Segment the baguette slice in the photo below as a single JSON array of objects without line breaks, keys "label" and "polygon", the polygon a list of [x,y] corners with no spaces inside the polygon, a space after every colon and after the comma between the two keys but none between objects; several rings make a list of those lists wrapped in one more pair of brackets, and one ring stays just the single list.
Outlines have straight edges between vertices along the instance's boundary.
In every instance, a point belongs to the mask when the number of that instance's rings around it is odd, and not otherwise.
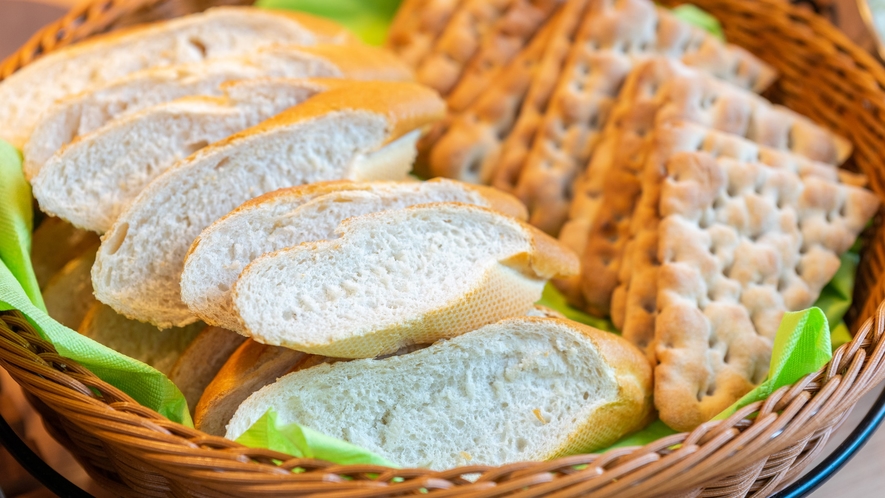
[{"label": "baguette slice", "polygon": [[180,390],[185,397],[192,415],[205,389],[212,381],[231,356],[247,338],[232,331],[218,327],[209,326],[203,329],[181,354],[176,361],[169,374],[169,378]]},{"label": "baguette slice", "polygon": [[150,182],[177,162],[209,144],[218,141],[265,120],[321,92],[344,83],[340,80],[259,79],[239,81],[223,84],[227,97],[189,97],[151,107],[119,118],[98,129],[79,138],[53,155],[38,172],[32,181],[34,195],[43,211],[53,213],[77,226],[100,233],[106,232],[119,215]]},{"label": "baguette slice", "polygon": [[182,326],[197,320],[181,300],[179,281],[188,249],[202,230],[247,200],[280,188],[336,179],[367,180],[403,178],[410,169],[415,153],[414,145],[422,129],[443,116],[445,105],[433,91],[413,83],[391,82],[352,82],[319,94],[265,122],[212,145],[185,159],[153,181],[118,219],[104,237],[92,274],[96,297],[128,317],[152,323],[159,327]]},{"label": "baguette slice", "polygon": [[355,43],[355,38],[343,28],[331,22],[310,15],[251,8],[223,7],[169,21],[151,24],[92,38],[88,41],[52,52],[10,76],[0,84],[0,137],[21,148],[33,128],[40,113],[55,101],[143,69],[198,61],[236,54],[247,54],[266,46],[282,44],[299,45],[314,45],[320,43]]},{"label": "baguette slice", "polygon": [[95,302],[78,329],[79,333],[96,341],[118,352],[147,364],[168,375],[175,363],[191,342],[206,326],[202,323],[196,323],[183,328],[174,328],[161,331],[148,324],[128,319],[117,313],[111,308],[99,302]]},{"label": "baguette slice", "polygon": [[209,227],[195,240],[187,256],[181,278],[181,298],[195,314],[208,323],[245,332],[233,309],[230,289],[246,265],[262,255],[306,242],[336,238],[335,230],[343,219],[379,211],[435,202],[459,202],[492,208],[502,213],[526,219],[525,207],[513,197],[490,188],[472,186],[458,182],[440,179],[421,183],[409,182],[375,182],[369,183],[331,182],[280,190],[249,201]]},{"label": "baguette slice", "polygon": [[[194,423],[196,428],[211,435],[223,436],[227,425],[236,410],[250,395],[288,373],[303,370],[322,363],[339,361],[337,359],[316,355],[311,355],[287,348],[262,344],[252,340],[246,340],[230,357],[205,389],[194,411]],[[566,319],[563,315],[549,308],[536,305],[525,314],[529,316]],[[405,354],[427,346],[415,345],[398,350],[395,354]]]},{"label": "baguette slice", "polygon": [[235,284],[232,293],[234,306],[248,335],[260,342],[331,357],[350,358],[376,357],[413,344],[425,344],[458,335],[507,317],[524,314],[541,295],[545,282],[552,277],[577,273],[577,256],[553,239],[520,221],[481,207],[454,203],[437,203],[369,214],[345,220],[337,229],[340,239],[306,243],[260,257],[247,266]]},{"label": "baguette slice", "polygon": [[225,436],[235,440],[271,407],[277,412],[279,424],[298,423],[365,448],[405,467],[427,467],[440,470],[466,464],[497,465],[526,460],[543,460],[604,447],[647,423],[651,402],[651,367],[639,351],[620,337],[568,320],[524,317],[505,320],[409,354],[381,360],[366,359],[320,366],[288,375],[252,395],[237,409]]},{"label": "baguette slice", "polygon": [[99,238],[94,233],[78,229],[72,225],[57,217],[47,217],[37,227],[32,236],[31,251],[31,262],[40,288],[44,290],[50,281],[68,262],[82,254],[95,251],[99,244]]},{"label": "baguette slice", "polygon": [[59,271],[52,278],[42,292],[43,299],[48,315],[63,325],[71,329],[76,330],[96,301],[93,295],[90,273],[98,245],[96,242],[95,246],[70,261]]},{"label": "baguette slice", "polygon": [[[54,153],[77,138],[101,128],[118,117],[176,99],[193,95],[224,96],[223,82],[259,78],[291,78],[320,77],[365,80],[412,80],[411,70],[390,53],[373,47],[358,45],[318,45],[313,47],[291,46],[273,46],[252,53],[141,71],[69,97],[53,105],[42,114],[24,149],[24,171],[29,180],[33,178]],[[248,93],[240,92],[241,96],[248,97]]]}]

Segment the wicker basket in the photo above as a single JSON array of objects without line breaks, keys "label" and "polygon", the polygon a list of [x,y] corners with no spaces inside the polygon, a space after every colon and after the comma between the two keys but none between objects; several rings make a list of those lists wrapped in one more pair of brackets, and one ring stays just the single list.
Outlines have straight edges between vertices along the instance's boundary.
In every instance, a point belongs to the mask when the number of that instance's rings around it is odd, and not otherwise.
[{"label": "wicker basket", "polygon": [[[55,352],[16,311],[0,314],[0,363],[21,384],[44,417],[48,428],[76,457],[94,478],[120,495],[197,495],[216,496],[269,495],[342,497],[408,495],[426,492],[438,496],[647,496],[656,495],[725,497],[770,494],[792,481],[813,460],[859,398],[885,378],[883,335],[885,320],[885,228],[879,218],[868,234],[849,320],[855,338],[835,352],[832,362],[820,371],[772,394],[767,400],[744,407],[726,421],[706,423],[690,433],[676,434],[643,447],[617,449],[601,455],[578,455],[553,461],[518,463],[502,467],[472,466],[438,472],[421,469],[392,469],[369,465],[337,465],[322,461],[297,458],[271,451],[253,449],[170,422]],[[885,69],[824,20],[781,0],[692,0],[722,21],[730,41],[740,44],[780,70],[782,76],[770,96],[851,138],[856,147],[852,165],[867,175],[874,190],[885,199],[885,90]],[[78,7],[63,19],[45,28],[0,66],[0,80],[45,52],[98,33],[141,21],[166,18],[207,8],[206,0],[103,0]]]}]

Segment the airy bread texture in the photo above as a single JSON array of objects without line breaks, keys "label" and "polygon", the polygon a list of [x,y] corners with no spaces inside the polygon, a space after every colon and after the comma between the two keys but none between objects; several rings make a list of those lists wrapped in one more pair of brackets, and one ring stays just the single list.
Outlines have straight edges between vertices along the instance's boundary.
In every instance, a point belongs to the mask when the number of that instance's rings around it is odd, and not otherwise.
[{"label": "airy bread texture", "polygon": [[247,338],[232,331],[218,327],[210,326],[203,329],[190,343],[176,361],[169,374],[169,378],[180,390],[185,397],[192,416],[205,389],[212,381],[231,356]]},{"label": "airy bread texture", "polygon": [[456,203],[440,203],[374,213],[344,220],[337,230],[340,239],[306,243],[260,257],[248,265],[235,284],[232,293],[234,306],[248,334],[257,341],[321,355],[345,358],[375,357],[414,344],[424,344],[455,336],[507,317],[523,314],[539,299],[546,279],[576,273],[577,257],[550,237],[524,223],[484,208]]},{"label": "airy bread texture", "polygon": [[101,233],[108,230],[119,215],[149,183],[176,163],[206,146],[266,120],[314,95],[343,83],[339,80],[299,79],[259,79],[239,81],[222,85],[227,97],[189,97],[158,105],[121,117],[79,138],[53,155],[32,179],[33,192],[43,211],[55,214],[79,227]]},{"label": "airy bread texture", "polygon": [[263,47],[280,44],[299,45],[314,45],[320,43],[351,43],[355,40],[345,29],[328,21],[308,15],[251,8],[221,7],[205,12],[100,36],[48,54],[0,82],[0,102],[5,103],[0,110],[0,137],[18,148],[22,147],[42,112],[57,100],[147,68],[194,62],[230,55],[251,53]]},{"label": "airy bread texture", "polygon": [[128,319],[117,313],[111,308],[99,302],[95,302],[78,329],[79,333],[118,352],[152,366],[168,376],[175,363],[191,342],[206,326],[202,323],[196,323],[183,328],[173,328],[162,331],[148,324]]},{"label": "airy bread texture", "polygon": [[410,169],[415,153],[414,144],[424,127],[442,117],[445,105],[433,91],[413,83],[381,82],[352,82],[339,88],[319,94],[267,121],[199,151],[162,174],[143,191],[104,236],[92,273],[96,297],[128,317],[152,323],[162,328],[185,325],[197,320],[181,300],[179,281],[188,249],[202,230],[249,199],[280,188],[336,179],[367,180],[404,178]]},{"label": "airy bread texture", "polygon": [[93,295],[90,273],[95,257],[95,252],[98,248],[97,243],[93,248],[70,261],[53,276],[42,292],[43,299],[48,315],[63,325],[71,329],[76,330],[96,301]]},{"label": "airy bread texture", "polygon": [[[339,360],[323,356],[311,355],[283,347],[262,344],[250,339],[237,348],[204,391],[194,411],[194,422],[196,428],[209,434],[223,436],[228,423],[238,407],[252,394],[287,373],[303,370],[322,363],[331,363]],[[526,316],[566,319],[563,315],[551,309],[536,305],[526,312]],[[428,345],[415,345],[398,350],[394,355],[405,354],[425,347]]]},{"label": "airy bread texture", "polygon": [[195,314],[208,323],[243,332],[244,328],[233,310],[230,290],[242,270],[259,256],[306,242],[336,238],[335,230],[343,219],[379,211],[435,202],[458,202],[493,208],[503,213],[525,219],[526,213],[521,203],[513,197],[486,187],[477,187],[449,180],[440,180],[425,182],[329,182],[276,191],[249,201],[209,227],[195,240],[188,254],[181,278],[181,298]]},{"label": "airy bread texture", "polygon": [[[251,53],[141,71],[71,96],[54,104],[43,112],[24,148],[24,169],[27,179],[33,179],[52,155],[76,139],[99,129],[115,119],[163,103],[189,96],[230,96],[230,92],[224,88],[224,82],[261,78],[297,78],[316,77],[370,80],[408,81],[412,79],[411,70],[391,54],[377,48],[355,45],[274,46]],[[265,97],[273,94],[256,87],[251,90]],[[241,90],[240,96],[250,103],[249,93]],[[128,143],[138,143],[134,138]]]},{"label": "airy bread texture", "polygon": [[298,423],[371,450],[404,467],[427,467],[440,470],[466,464],[497,465],[526,460],[543,460],[603,447],[646,424],[651,402],[651,369],[640,353],[622,338],[571,321],[541,318],[512,318],[406,355],[379,360],[368,359],[318,366],[288,375],[254,394],[241,405],[228,426],[226,437],[236,439],[271,407],[278,413],[278,423]]}]

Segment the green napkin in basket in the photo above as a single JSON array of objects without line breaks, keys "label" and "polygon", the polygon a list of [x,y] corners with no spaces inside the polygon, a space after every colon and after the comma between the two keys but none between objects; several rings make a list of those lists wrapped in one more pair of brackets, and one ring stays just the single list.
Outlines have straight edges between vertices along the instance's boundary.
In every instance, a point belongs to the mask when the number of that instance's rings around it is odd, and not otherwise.
[{"label": "green napkin in basket", "polygon": [[[21,173],[21,159],[18,151],[0,140],[0,310],[19,309],[44,337],[55,345],[61,355],[76,360],[107,382],[127,393],[140,403],[157,411],[172,420],[188,425],[192,424],[184,399],[176,386],[157,370],[105,347],[61,325],[46,315],[29,258],[32,217],[30,190]],[[745,404],[762,398],[775,389],[819,368],[830,359],[828,323],[840,323],[834,329],[834,344],[838,333],[842,334],[840,340],[851,339],[840,319],[850,304],[857,262],[857,254],[847,254],[839,273],[823,292],[818,304],[824,311],[813,309],[787,315],[778,332],[769,380],[737,403]],[[366,450],[295,424],[277,426],[275,413],[270,411],[237,440],[249,446],[270,448],[298,456],[320,458],[342,464],[361,463],[392,464],[383,458]],[[303,10],[339,21],[370,43],[379,44],[400,0],[259,0],[259,6]],[[610,322],[592,317],[567,306],[563,297],[551,286],[547,286],[540,303],[558,310],[570,318],[603,329],[616,332]],[[644,444],[673,433],[658,420],[642,431],[620,441],[616,446]],[[721,29],[715,19],[696,8],[686,7],[675,11],[678,16],[721,36]]]}]

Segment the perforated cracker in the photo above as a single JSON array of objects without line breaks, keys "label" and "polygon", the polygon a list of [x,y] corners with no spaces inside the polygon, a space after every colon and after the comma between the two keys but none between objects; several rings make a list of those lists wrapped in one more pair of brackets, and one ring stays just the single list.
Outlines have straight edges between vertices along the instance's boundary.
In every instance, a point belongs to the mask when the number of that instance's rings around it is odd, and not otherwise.
[{"label": "perforated cracker", "polygon": [[774,337],[784,312],[809,307],[840,266],[840,254],[848,250],[879,204],[873,193],[813,175],[802,178],[787,169],[769,167],[754,161],[745,162],[724,158],[716,159],[704,152],[679,153],[666,162],[666,176],[662,183],[660,207],[662,218],[659,229],[658,315],[655,326],[655,350],[659,363],[655,370],[655,401],[661,420],[676,430],[690,430],[722,411],[766,378]]},{"label": "perforated cracker", "polygon": [[491,28],[483,39],[477,52],[464,69],[459,80],[447,97],[447,102],[451,111],[460,112],[472,103],[499,71],[523,49],[542,28],[562,4],[564,0],[516,0],[507,11]]},{"label": "perforated cracker", "polygon": [[630,239],[625,248],[623,264],[619,268],[619,282],[612,295],[611,310],[612,321],[621,330],[623,335],[654,358],[654,351],[651,347],[657,310],[658,231],[661,215],[659,210],[662,183],[665,176],[667,162],[677,155],[702,151],[713,157],[731,159],[742,162],[763,164],[769,167],[786,170],[803,178],[818,177],[831,182],[838,182],[837,168],[831,165],[812,161],[797,155],[761,146],[736,135],[728,134],[683,121],[661,122],[654,127],[651,148],[645,160],[640,180],[642,193],[629,224]]},{"label": "perforated cracker", "polygon": [[[587,0],[569,0],[558,12],[545,28],[549,38],[535,38],[460,115],[456,115],[446,132],[437,141],[430,156],[430,170],[433,176],[440,176],[478,183],[490,183],[505,138],[509,141],[503,150],[510,150],[509,137],[521,137],[527,122],[534,116],[539,119],[560,70],[586,6]],[[535,123],[527,127],[534,131]]]},{"label": "perforated cracker", "polygon": [[[639,177],[650,142],[650,131],[657,122],[683,120],[744,137],[754,142],[781,150],[788,150],[807,158],[832,164],[839,164],[850,154],[851,146],[846,140],[813,123],[809,119],[781,106],[773,105],[758,95],[667,58],[655,57],[636,66],[627,77],[604,133],[586,168],[575,183],[575,196],[569,209],[569,220],[560,231],[560,239],[582,256],[583,277],[565,284],[574,287],[583,283],[582,303],[587,310],[602,316],[609,315],[610,297],[616,285],[623,249],[628,237],[629,221],[640,194]],[[566,294],[573,295],[579,291],[568,289]]]},{"label": "perforated cracker", "polygon": [[399,8],[389,30],[385,46],[413,68],[428,54],[436,39],[443,30],[452,15],[463,0],[405,0]]},{"label": "perforated cracker", "polygon": [[573,181],[586,164],[607,118],[610,106],[606,103],[615,97],[623,79],[612,86],[615,90],[610,93],[586,83],[595,75],[588,74],[589,59],[603,52],[609,52],[613,58],[621,58],[626,66],[656,53],[677,59],[746,88],[762,89],[771,81],[773,73],[770,68],[742,49],[725,44],[703,30],[686,24],[646,0],[619,0],[612,2],[600,2],[585,21],[571,51],[522,169],[515,192],[530,208],[532,224],[554,235],[566,220],[572,193]]},{"label": "perforated cracker", "polygon": [[465,68],[481,49],[491,48],[486,40],[497,40],[499,21],[505,18],[510,10],[525,4],[527,0],[465,0],[455,12],[427,55],[418,65],[416,71],[416,81],[436,89],[442,96],[447,96],[458,82]]}]

